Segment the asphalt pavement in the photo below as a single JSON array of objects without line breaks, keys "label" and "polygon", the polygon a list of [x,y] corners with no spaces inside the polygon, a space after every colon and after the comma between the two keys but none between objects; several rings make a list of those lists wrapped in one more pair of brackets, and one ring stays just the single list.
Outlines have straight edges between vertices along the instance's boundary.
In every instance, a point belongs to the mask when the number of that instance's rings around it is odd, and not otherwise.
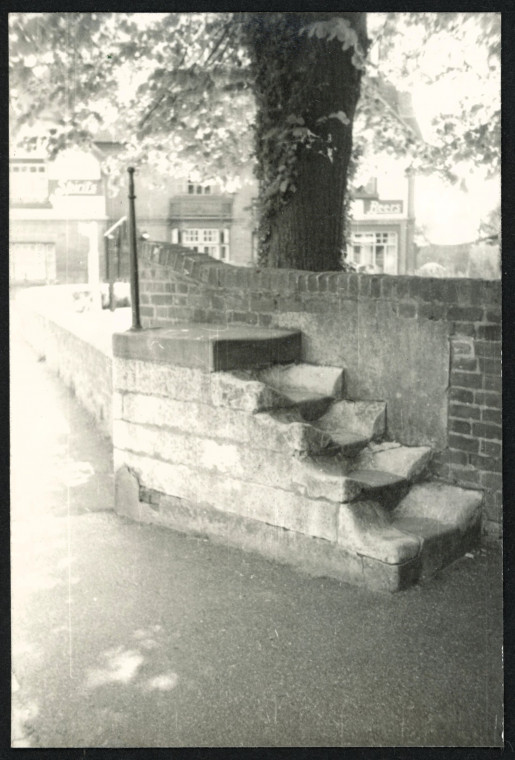
[{"label": "asphalt pavement", "polygon": [[452,565],[428,583],[394,595],[373,593],[329,579],[311,577],[253,555],[159,527],[131,522],[114,514],[111,444],[70,392],[14,331],[11,344],[12,586],[13,747],[45,748],[88,747],[167,747],[500,746],[502,742],[502,561],[499,547],[491,544]]}]

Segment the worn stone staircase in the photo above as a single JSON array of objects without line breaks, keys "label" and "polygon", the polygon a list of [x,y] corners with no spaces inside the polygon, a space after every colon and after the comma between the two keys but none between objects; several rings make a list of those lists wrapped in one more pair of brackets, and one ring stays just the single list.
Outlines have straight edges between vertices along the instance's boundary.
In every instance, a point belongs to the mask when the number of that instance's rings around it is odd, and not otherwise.
[{"label": "worn stone staircase", "polygon": [[[232,448],[219,448],[234,457],[236,472],[223,461],[208,460],[202,453],[218,432],[200,422],[198,490],[204,502],[213,507],[213,514],[242,518],[219,528],[221,518],[191,516],[179,518],[188,491],[172,480],[164,498],[175,499],[168,525],[188,531],[189,522],[207,532],[215,531],[238,544],[238,531],[246,538],[239,543],[286,561],[314,571],[380,590],[399,590],[430,576],[469,550],[479,540],[482,494],[431,480],[426,473],[433,452],[428,446],[407,447],[387,439],[386,404],[380,400],[350,400],[345,397],[345,369],[317,366],[300,362],[300,333],[240,327],[190,326],[114,335],[115,356],[131,360],[165,363],[192,369],[210,378],[201,403],[216,407],[221,425],[227,425]],[[138,469],[138,460],[130,450],[117,474],[117,509],[125,514],[152,515],[140,493],[161,492],[166,487],[153,480],[153,469]],[[117,436],[115,425],[114,447],[132,449],[130,438]],[[138,505],[130,513],[123,501],[138,491]],[[137,472],[138,486],[127,488],[127,480]],[[204,481],[201,467],[213,467]],[[185,437],[185,447],[191,447],[190,437]],[[205,406],[194,412],[197,420]]]},{"label": "worn stone staircase", "polygon": [[280,398],[274,401],[283,408],[281,412],[267,412],[285,424],[308,424],[320,435],[306,436],[307,448],[297,452],[292,461],[292,486],[301,494],[341,503],[338,520],[338,542],[341,547],[368,559],[398,566],[416,559],[419,566],[418,578],[427,577],[471,548],[479,537],[481,494],[427,479],[427,469],[433,452],[428,446],[408,447],[386,439],[386,404],[381,401],[357,401],[345,399],[344,369],[299,364],[277,366],[254,373],[254,377],[279,392]]}]

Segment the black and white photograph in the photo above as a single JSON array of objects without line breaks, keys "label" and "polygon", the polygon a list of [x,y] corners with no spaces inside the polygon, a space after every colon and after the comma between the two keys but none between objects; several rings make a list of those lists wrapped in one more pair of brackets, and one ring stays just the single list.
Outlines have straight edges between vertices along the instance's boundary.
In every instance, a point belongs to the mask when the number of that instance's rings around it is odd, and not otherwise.
[{"label": "black and white photograph", "polygon": [[8,12],[9,381],[10,395],[11,749],[115,748],[504,747],[501,208],[501,12],[321,11],[27,12]]}]

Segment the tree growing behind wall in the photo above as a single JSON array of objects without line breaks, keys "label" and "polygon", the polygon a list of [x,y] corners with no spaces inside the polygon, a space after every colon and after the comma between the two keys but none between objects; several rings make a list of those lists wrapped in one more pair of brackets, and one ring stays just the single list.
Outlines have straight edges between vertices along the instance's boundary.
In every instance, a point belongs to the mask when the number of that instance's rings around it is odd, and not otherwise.
[{"label": "tree growing behind wall", "polygon": [[[495,171],[499,161],[499,107],[488,88],[457,97],[453,114],[442,109],[431,144],[425,143],[385,94],[386,80],[408,81],[419,66],[425,45],[446,36],[454,53],[432,77],[451,76],[455,71],[472,67],[460,47],[472,28],[494,74],[499,60],[499,14],[381,14],[381,24],[371,44],[381,47],[381,55],[365,69],[366,13],[318,13],[10,14],[10,102],[13,131],[45,119],[48,125],[44,138],[50,154],[74,144],[88,146],[102,128],[111,127],[124,142],[124,151],[105,165],[115,183],[129,163],[150,165],[158,171],[199,179],[227,179],[254,157],[260,182],[260,243],[262,264],[317,270],[339,269],[345,240],[344,198],[353,167],[371,147],[401,155],[419,171],[439,169],[446,176],[456,181],[460,162],[483,162]],[[356,126],[352,153],[352,124]]]}]

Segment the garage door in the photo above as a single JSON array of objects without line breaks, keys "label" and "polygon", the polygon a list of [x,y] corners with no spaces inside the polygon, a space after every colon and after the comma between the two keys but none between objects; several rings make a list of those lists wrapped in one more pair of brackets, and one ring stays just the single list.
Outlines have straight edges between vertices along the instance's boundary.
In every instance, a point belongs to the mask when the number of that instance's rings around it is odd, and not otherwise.
[{"label": "garage door", "polygon": [[31,242],[15,242],[10,244],[10,277],[13,282],[53,282],[56,278],[56,255],[54,243]]}]

